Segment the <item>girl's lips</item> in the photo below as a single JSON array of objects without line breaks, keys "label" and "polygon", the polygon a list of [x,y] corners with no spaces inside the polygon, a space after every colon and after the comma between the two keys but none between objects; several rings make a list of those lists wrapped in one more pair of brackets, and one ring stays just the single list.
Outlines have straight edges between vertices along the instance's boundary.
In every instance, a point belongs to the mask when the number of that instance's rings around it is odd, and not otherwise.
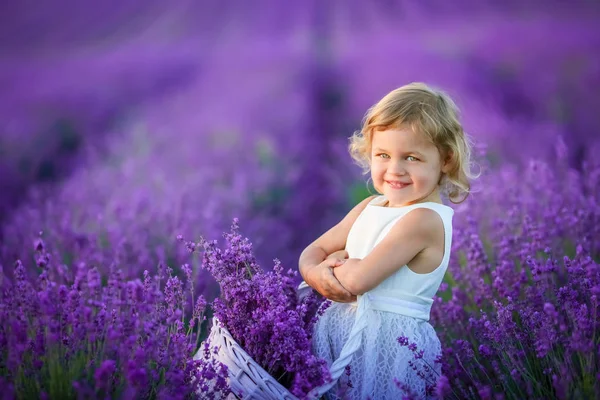
[{"label": "girl's lips", "polygon": [[410,185],[410,183],[394,182],[386,181],[387,184],[391,187],[395,189],[400,189]]}]

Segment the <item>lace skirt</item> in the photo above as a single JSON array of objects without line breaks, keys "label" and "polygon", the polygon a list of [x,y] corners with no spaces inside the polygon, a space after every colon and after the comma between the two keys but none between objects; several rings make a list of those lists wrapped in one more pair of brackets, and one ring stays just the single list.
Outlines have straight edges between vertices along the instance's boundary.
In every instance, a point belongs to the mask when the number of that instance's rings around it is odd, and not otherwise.
[{"label": "lace skirt", "polygon": [[[362,333],[361,347],[354,355],[345,372],[334,387],[325,394],[324,398],[328,400],[346,399],[350,400],[367,399],[378,400],[397,399],[408,393],[399,387],[395,380],[419,399],[435,398],[432,392],[428,397],[426,387],[434,388],[441,371],[441,364],[433,362],[441,352],[441,345],[434,328],[426,321],[398,314],[373,310],[367,310],[364,315],[368,325]],[[324,359],[331,365],[338,357],[355,321],[356,303],[338,303],[334,302],[319,319],[315,325],[313,334],[312,349],[314,354]],[[401,346],[396,338],[401,336],[408,337],[408,343],[417,343],[414,352],[407,346]],[[419,355],[422,349],[422,358],[415,358],[415,354]]]}]

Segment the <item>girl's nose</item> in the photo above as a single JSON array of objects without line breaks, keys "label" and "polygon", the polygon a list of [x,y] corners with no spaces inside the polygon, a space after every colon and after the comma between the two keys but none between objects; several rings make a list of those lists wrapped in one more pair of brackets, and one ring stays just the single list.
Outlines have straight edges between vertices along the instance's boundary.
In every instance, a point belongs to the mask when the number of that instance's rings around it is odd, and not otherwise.
[{"label": "girl's nose", "polygon": [[395,163],[391,165],[389,169],[389,172],[400,175],[404,175],[406,174],[406,170],[402,164],[398,163]]}]

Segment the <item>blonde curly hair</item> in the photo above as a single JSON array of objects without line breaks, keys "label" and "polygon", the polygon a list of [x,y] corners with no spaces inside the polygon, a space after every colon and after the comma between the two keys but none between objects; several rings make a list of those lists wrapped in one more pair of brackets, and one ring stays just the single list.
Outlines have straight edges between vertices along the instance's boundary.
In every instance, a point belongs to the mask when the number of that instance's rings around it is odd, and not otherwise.
[{"label": "blonde curly hair", "polygon": [[425,134],[428,138],[438,149],[442,160],[450,157],[451,168],[448,173],[443,175],[439,183],[443,192],[451,202],[457,204],[463,202],[468,196],[471,190],[470,181],[478,176],[471,172],[471,140],[465,132],[458,118],[459,114],[458,108],[451,98],[441,90],[435,89],[423,83],[415,82],[396,89],[390,92],[368,110],[362,122],[362,127],[360,131],[356,131],[350,138],[349,150],[352,157],[363,169],[364,175],[370,171],[372,138],[374,131],[398,128],[402,126],[409,126],[413,131]]}]

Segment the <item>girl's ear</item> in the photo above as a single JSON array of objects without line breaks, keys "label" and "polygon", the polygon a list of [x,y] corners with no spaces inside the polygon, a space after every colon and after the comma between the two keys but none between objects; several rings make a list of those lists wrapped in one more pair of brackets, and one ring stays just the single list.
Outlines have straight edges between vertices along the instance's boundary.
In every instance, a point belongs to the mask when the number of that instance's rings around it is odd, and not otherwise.
[{"label": "girl's ear", "polygon": [[450,170],[451,172],[454,162],[454,154],[452,150],[449,150],[446,154],[446,156],[442,162],[442,166],[441,171],[445,174],[447,174]]}]

